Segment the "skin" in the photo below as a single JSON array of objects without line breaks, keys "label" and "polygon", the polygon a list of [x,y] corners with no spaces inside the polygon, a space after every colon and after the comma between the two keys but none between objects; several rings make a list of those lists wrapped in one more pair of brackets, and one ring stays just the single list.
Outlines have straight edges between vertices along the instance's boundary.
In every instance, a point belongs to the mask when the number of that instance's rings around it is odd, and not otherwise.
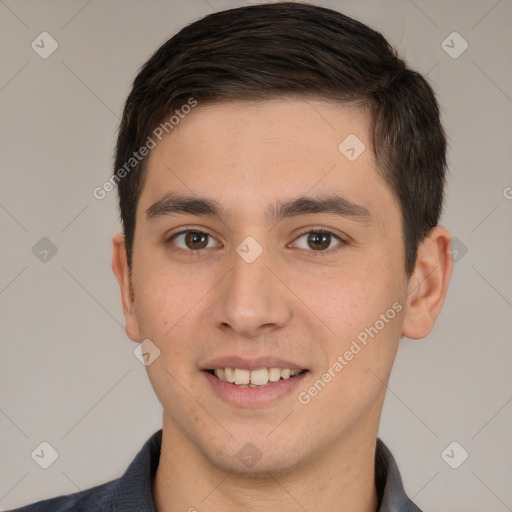
[{"label": "skin", "polygon": [[[279,100],[252,103],[224,102],[209,106],[198,105],[149,155],[147,177],[137,207],[132,273],[128,270],[123,234],[114,235],[112,267],[120,285],[127,334],[136,343],[148,338],[160,349],[160,356],[147,368],[149,379],[163,407],[163,443],[153,491],[157,511],[272,510],[376,511],[377,507],[373,460],[378,429],[386,388],[401,336],[416,339],[428,336],[444,302],[452,269],[448,230],[438,225],[420,245],[415,270],[408,280],[405,271],[400,209],[393,193],[377,172],[369,138],[369,121],[364,111],[318,100]],[[207,360],[226,355],[273,356],[294,361],[310,371],[295,392],[259,408],[237,407],[222,400],[211,388],[200,369]],[[303,214],[272,223],[263,215],[268,205],[276,201],[325,193],[336,193],[369,210],[371,221],[363,222],[327,213]],[[298,402],[297,393],[309,389],[348,348],[360,332],[372,325],[396,302],[403,308],[306,406]],[[218,200],[229,212],[229,218],[184,214],[147,219],[146,210],[170,191]],[[355,134],[368,148],[354,161],[349,161],[337,147],[350,134]],[[254,262],[248,263],[234,250],[249,235],[264,249]],[[349,242],[342,245],[335,235],[322,251],[302,233],[322,227]],[[170,236],[184,229],[209,233],[208,247],[198,250],[182,236],[169,241]],[[236,455],[249,442],[256,446],[262,458],[249,468]]]}]

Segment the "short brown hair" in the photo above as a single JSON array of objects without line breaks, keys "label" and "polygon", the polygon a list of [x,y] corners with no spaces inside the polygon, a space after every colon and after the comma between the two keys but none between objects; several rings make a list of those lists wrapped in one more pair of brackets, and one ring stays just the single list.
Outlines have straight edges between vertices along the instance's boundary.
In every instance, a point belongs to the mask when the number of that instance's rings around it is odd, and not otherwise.
[{"label": "short brown hair", "polygon": [[[372,146],[380,172],[396,196],[401,209],[403,237],[405,246],[405,273],[410,277],[415,265],[418,245],[438,222],[442,210],[446,168],[446,137],[440,121],[439,107],[432,89],[424,77],[408,67],[380,33],[357,21],[331,9],[294,1],[246,6],[213,13],[185,27],[160,47],[141,69],[126,102],[117,140],[115,169],[121,169],[161,123],[193,98],[200,105],[228,100],[259,100],[294,97],[309,97],[362,104],[370,110],[372,128]],[[131,267],[137,203],[144,184],[146,158],[117,180],[120,211],[126,243],[128,263]]]}]

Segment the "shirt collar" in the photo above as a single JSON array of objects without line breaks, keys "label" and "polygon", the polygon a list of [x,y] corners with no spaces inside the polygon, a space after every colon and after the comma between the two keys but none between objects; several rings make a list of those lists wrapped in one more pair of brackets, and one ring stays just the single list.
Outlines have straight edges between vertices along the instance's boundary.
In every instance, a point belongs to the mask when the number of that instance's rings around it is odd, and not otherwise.
[{"label": "shirt collar", "polygon": [[380,505],[377,512],[422,512],[408,497],[405,492],[399,470],[395,461],[390,451],[380,438],[378,437],[375,458],[375,478]]},{"label": "shirt collar", "polygon": [[[156,512],[152,494],[152,486],[159,462],[162,438],[162,429],[152,435],[142,448],[113,489],[112,501],[116,506],[115,510],[124,511],[139,511]],[[382,440],[377,439],[375,459],[375,478],[379,501],[378,512],[422,512],[419,508],[408,498],[403,487],[402,480],[396,463],[391,453]]]}]

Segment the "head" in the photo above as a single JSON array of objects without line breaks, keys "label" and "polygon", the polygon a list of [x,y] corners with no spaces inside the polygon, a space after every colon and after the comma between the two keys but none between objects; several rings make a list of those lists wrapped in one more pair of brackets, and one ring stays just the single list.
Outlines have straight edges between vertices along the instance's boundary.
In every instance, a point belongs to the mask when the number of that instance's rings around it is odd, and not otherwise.
[{"label": "head", "polygon": [[[128,336],[138,342],[149,338],[161,354],[147,369],[151,382],[164,407],[164,423],[210,461],[229,469],[247,470],[234,455],[250,440],[264,453],[259,468],[282,469],[324,452],[343,437],[376,432],[385,389],[401,335],[417,339],[428,335],[442,306],[451,270],[448,233],[437,224],[442,210],[446,163],[446,142],[434,93],[426,80],[402,61],[379,32],[330,9],[298,3],[272,3],[217,12],[190,24],[160,47],[139,72],[125,106],[119,133],[115,160],[123,234],[115,237],[113,267],[121,287]],[[302,372],[290,395],[249,407],[221,400],[212,389],[211,365],[270,364],[270,358],[284,359]],[[292,414],[271,434],[287,411]]]},{"label": "head", "polygon": [[[194,107],[231,100],[263,100],[281,98],[316,98],[357,106],[368,113],[371,130],[370,144],[378,165],[378,171],[395,195],[401,211],[405,258],[405,273],[410,276],[414,267],[418,244],[438,222],[442,210],[446,163],[446,141],[434,92],[424,77],[408,68],[381,34],[361,23],[332,10],[312,5],[285,2],[232,9],[207,16],[186,27],[160,47],[136,77],[125,107],[119,133],[114,169],[122,169],[139,149],[148,146],[148,136],[155,142],[179,125],[184,115]],[[131,266],[137,206],[146,175],[147,157],[132,166],[118,182],[120,212],[126,241],[128,260]]]}]

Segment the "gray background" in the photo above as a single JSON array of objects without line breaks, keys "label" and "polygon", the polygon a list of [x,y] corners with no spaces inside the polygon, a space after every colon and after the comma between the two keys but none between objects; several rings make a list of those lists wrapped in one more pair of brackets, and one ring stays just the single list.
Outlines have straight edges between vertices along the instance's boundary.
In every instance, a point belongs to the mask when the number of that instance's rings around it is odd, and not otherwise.
[{"label": "gray background", "polygon": [[[133,355],[136,345],[126,337],[118,288],[110,267],[111,235],[120,230],[114,191],[100,202],[91,195],[112,173],[112,155],[121,109],[137,70],[157,47],[184,25],[215,10],[251,3],[225,0],[162,1],[78,0],[68,1],[0,0],[0,103],[1,107],[0,268],[1,353],[0,364],[0,506],[3,510],[41,499],[82,489],[119,477],[147,438],[161,426],[161,410],[142,365]],[[408,494],[426,511],[512,511],[512,371],[512,271],[512,199],[512,149],[511,0],[449,1],[404,0],[347,2],[334,1],[315,2],[342,11],[382,31],[411,65],[427,75],[437,91],[450,144],[450,173],[444,222],[456,238],[457,260],[447,301],[434,330],[426,340],[403,341],[390,383],[379,434],[396,456]],[[56,461],[44,471],[30,455],[45,440],[59,453]],[[452,469],[440,454],[455,440],[470,456],[458,469]],[[30,45],[45,30],[58,42],[58,49],[45,60]],[[447,452],[452,463],[461,461],[461,447]],[[446,38],[456,30],[470,46],[455,59],[464,42],[458,36]],[[45,236],[58,248],[56,254],[42,252],[48,245]]]}]

